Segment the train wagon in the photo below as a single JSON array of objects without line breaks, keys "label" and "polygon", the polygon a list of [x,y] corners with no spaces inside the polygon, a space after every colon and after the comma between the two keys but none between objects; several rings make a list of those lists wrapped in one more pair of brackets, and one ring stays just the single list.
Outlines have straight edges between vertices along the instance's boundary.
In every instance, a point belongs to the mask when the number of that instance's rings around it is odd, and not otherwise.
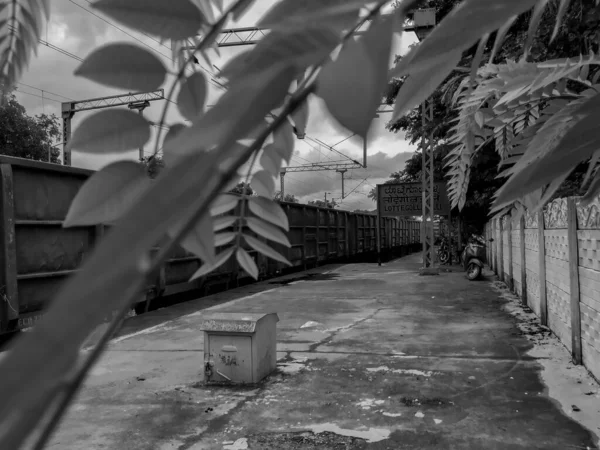
[{"label": "train wagon", "polygon": [[[44,309],[66,279],[75,273],[107,230],[106,226],[62,228],[62,224],[71,203],[81,186],[94,171],[11,157],[0,157],[1,182],[0,187],[0,231],[2,238],[0,245],[0,334],[30,327],[43,316]],[[270,243],[293,264],[293,268],[304,269],[327,263],[374,255],[377,249],[376,234],[376,216],[290,203],[281,203],[291,225],[288,237],[292,248]],[[214,284],[225,284],[225,289],[247,280],[248,276],[233,258],[212,273],[191,282],[188,281],[202,264],[196,256],[179,247],[174,250],[159,270],[149,278],[148,284],[134,306],[137,312],[146,311],[153,300],[179,293],[194,291],[207,293]],[[381,224],[381,252],[405,253],[419,249],[419,222],[384,218]],[[268,278],[282,273],[288,267],[247,248],[260,270],[260,278]]]}]

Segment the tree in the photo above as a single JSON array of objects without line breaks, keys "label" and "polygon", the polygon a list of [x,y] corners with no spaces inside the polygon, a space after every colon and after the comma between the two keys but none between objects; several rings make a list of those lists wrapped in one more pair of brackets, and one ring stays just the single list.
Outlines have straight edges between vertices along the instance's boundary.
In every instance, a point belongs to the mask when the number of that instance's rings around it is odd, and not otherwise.
[{"label": "tree", "polygon": [[153,179],[155,179],[165,166],[163,158],[158,155],[154,155],[145,157],[142,162],[146,167],[148,175]]},{"label": "tree", "polygon": [[60,163],[60,150],[52,144],[61,134],[58,119],[55,115],[40,114],[34,117],[28,116],[24,107],[19,104],[14,94],[4,95],[4,100],[0,107],[0,128],[2,135],[2,141],[0,149],[0,153],[4,155],[49,162],[49,158],[51,163]]},{"label": "tree", "polygon": [[[290,194],[285,194],[283,201],[283,202],[292,203],[299,203],[299,201],[294,195]],[[274,200],[278,202],[281,202],[281,191],[277,191],[274,196]]]},{"label": "tree", "polygon": [[338,205],[335,199],[331,199],[326,202],[323,200],[313,200],[308,202],[308,205],[315,206],[323,208],[326,208],[333,209]]},{"label": "tree", "polygon": [[[598,50],[598,36],[596,32],[600,17],[598,10],[592,2],[573,3],[567,11],[563,24],[564,32],[559,33],[555,41],[548,45],[554,26],[556,11],[552,6],[546,10],[542,16],[538,32],[539,39],[533,42],[530,53],[530,59],[541,60],[572,56],[583,49]],[[394,132],[403,131],[411,142],[415,143],[425,134],[432,136],[436,149],[435,166],[436,178],[439,179],[438,162],[440,158],[437,152],[442,148],[451,132],[452,122],[458,119],[460,110],[453,107],[450,100],[461,82],[464,83],[469,74],[455,71],[449,74],[444,81],[434,92],[431,97],[434,107],[434,120],[423,129],[421,114],[421,109],[417,108],[399,120],[388,124],[388,128]],[[470,170],[470,182],[466,182],[467,190],[461,190],[465,202],[461,206],[461,215],[468,220],[479,222],[479,226],[483,226],[491,206],[494,194],[502,185],[504,181],[497,177],[501,156],[496,154],[497,142],[491,141],[482,146],[469,164]],[[530,14],[528,13],[517,19],[510,29],[502,45],[498,48],[494,60],[518,59],[523,53],[527,38]],[[562,185],[555,195],[572,195],[578,193],[587,167],[580,166]],[[437,0],[426,2],[427,6],[437,8],[438,20],[443,18],[458,1],[452,0]],[[392,104],[407,77],[392,80],[386,94],[386,102]],[[478,46],[474,45],[463,54],[459,67],[469,67],[473,61]],[[407,162],[407,170],[420,175],[420,153],[417,157]],[[495,35],[492,35],[485,48],[483,58],[489,58],[492,53]],[[443,177],[447,178],[450,171],[454,171],[455,166],[443,167]]]},{"label": "tree", "polygon": [[250,184],[243,181],[241,181],[233,188],[229,191],[229,192],[238,194],[252,196],[256,194],[250,185]]},{"label": "tree", "polygon": [[[150,91],[167,85],[165,108],[175,104],[188,123],[173,124],[163,142],[159,131],[154,140],[154,154],[161,146],[172,162],[152,184],[138,166],[127,159],[109,165],[92,175],[76,194],[62,226],[77,227],[118,222],[86,258],[81,268],[61,285],[39,325],[17,342],[0,362],[0,425],[0,448],[19,450],[27,442],[41,449],[83,381],[139,293],[180,244],[203,262],[193,279],[206,275],[233,258],[251,277],[258,278],[259,271],[246,246],[288,265],[287,258],[247,233],[249,229],[265,238],[291,248],[285,232],[288,226],[282,207],[272,200],[279,168],[293,156],[294,127],[301,132],[308,120],[307,100],[311,94],[319,96],[340,125],[362,137],[366,136],[381,100],[380,95],[389,80],[389,48],[399,24],[379,14],[387,2],[368,2],[369,13],[360,14],[367,2],[350,2],[341,9],[328,2],[311,2],[312,9],[294,7],[298,0],[280,0],[265,15],[258,25],[273,29],[253,49],[233,57],[220,72],[227,90],[208,111],[206,106],[208,79],[194,68],[193,52],[209,59],[208,50],[231,16],[238,20],[251,2],[244,0],[229,2],[227,10],[213,19],[222,1],[170,0],[174,7],[165,11],[161,2],[121,1],[123,7],[115,8],[113,2],[95,2],[93,7],[120,24],[171,42],[174,63],[171,69],[146,48],[130,44],[104,44],[84,59],[75,74],[109,87],[130,92]],[[409,95],[398,106],[404,109],[420,103],[436,90],[439,78],[450,76],[456,55],[473,47],[479,37],[495,32],[511,18],[533,8],[534,0],[499,1],[501,8],[481,8],[482,1],[465,0],[456,14],[447,17],[410,56],[391,71],[412,77]],[[0,8],[9,8],[7,26],[2,27],[4,48],[0,70],[0,83],[9,90],[17,82],[35,50],[50,0],[0,0]],[[73,133],[71,144],[75,150],[88,153],[123,152],[147,143],[154,124],[137,113],[125,109],[89,114]],[[598,114],[598,92],[581,100],[581,108],[562,115],[571,132],[557,138],[549,152],[532,160],[529,183],[556,177],[557,160],[543,160],[560,154],[569,164],[600,149],[600,136],[594,132]],[[259,162],[263,169],[253,174],[250,184],[268,195],[246,199],[224,192],[245,165]],[[87,336],[110,314],[116,312],[95,348],[82,354],[80,349]],[[358,41],[343,30],[361,27],[371,20],[368,30]],[[400,17],[418,3],[414,0],[403,0]],[[565,152],[565,142],[577,142],[573,151]],[[232,210],[241,215],[235,218],[220,216]],[[193,51],[183,51],[193,38],[196,46]],[[140,74],[140,60],[148,73]],[[541,170],[551,167],[550,176]],[[40,12],[32,20],[31,11]]]}]

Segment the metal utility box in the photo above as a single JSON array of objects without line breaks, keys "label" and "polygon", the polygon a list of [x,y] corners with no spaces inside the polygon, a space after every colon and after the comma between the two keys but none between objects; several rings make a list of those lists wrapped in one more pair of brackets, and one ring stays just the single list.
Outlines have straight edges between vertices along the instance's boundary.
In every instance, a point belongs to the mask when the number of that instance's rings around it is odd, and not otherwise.
[{"label": "metal utility box", "polygon": [[257,383],[276,369],[276,325],[279,319],[276,313],[260,314],[228,313],[217,313],[204,316],[199,328],[204,332],[204,382]]}]

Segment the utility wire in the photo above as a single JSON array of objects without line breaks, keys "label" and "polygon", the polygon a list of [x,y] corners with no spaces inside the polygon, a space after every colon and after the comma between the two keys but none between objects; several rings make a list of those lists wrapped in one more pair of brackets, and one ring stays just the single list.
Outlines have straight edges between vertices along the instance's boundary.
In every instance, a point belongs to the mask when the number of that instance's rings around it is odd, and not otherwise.
[{"label": "utility wire", "polygon": [[37,94],[31,93],[24,91],[20,90],[16,90],[17,93],[28,95],[39,98],[44,100],[48,100],[53,101],[57,103],[62,103],[61,101],[47,97],[42,96]]},{"label": "utility wire", "polygon": [[17,84],[46,93],[72,101],[74,101],[73,99],[60,94],[58,94],[48,90],[26,84],[21,82],[17,82]]}]

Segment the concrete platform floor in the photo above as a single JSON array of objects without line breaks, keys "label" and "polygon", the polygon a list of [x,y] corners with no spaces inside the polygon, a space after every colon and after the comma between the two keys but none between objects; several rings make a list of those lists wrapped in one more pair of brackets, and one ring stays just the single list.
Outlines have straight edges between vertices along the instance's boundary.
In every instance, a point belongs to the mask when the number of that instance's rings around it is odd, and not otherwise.
[{"label": "concrete platform floor", "polygon": [[[49,447],[53,449],[261,450],[290,449],[595,449],[600,425],[600,393],[597,385],[583,368],[570,366],[567,351],[492,279],[470,283],[461,272],[443,272],[438,276],[419,277],[419,258],[416,254],[378,267],[375,263],[331,266],[260,283],[130,319],[91,374]],[[196,327],[206,307],[223,312],[277,312],[280,318],[278,326],[278,370],[256,387],[207,387],[203,385],[203,337]]]}]

